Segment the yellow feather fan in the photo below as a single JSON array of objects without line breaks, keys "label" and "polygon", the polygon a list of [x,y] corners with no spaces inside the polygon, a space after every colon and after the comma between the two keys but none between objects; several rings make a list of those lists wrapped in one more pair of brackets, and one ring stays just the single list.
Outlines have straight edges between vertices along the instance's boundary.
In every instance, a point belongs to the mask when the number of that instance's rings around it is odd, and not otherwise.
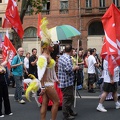
[{"label": "yellow feather fan", "polygon": [[30,93],[33,92],[37,92],[38,91],[40,87],[40,83],[38,79],[35,79],[37,78],[33,75],[31,74],[27,75],[32,79],[32,82],[31,82],[26,90],[25,95],[28,101],[29,100],[30,102]]}]

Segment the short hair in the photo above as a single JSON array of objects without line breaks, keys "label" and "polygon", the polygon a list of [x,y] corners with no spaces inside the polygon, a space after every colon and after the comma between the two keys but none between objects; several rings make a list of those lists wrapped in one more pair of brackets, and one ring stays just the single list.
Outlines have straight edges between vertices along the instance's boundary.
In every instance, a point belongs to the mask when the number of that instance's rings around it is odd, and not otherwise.
[{"label": "short hair", "polygon": [[96,48],[94,48],[92,49],[96,50]]},{"label": "short hair", "polygon": [[65,52],[71,52],[72,49],[72,45],[69,44],[65,46]]},{"label": "short hair", "polygon": [[94,49],[90,49],[90,54],[91,56],[94,52]]},{"label": "short hair", "polygon": [[36,50],[38,49],[34,48],[33,47],[32,52],[35,50]]},{"label": "short hair", "polygon": [[21,47],[20,48],[19,47],[17,51],[19,52],[22,48],[23,51],[23,48]]}]

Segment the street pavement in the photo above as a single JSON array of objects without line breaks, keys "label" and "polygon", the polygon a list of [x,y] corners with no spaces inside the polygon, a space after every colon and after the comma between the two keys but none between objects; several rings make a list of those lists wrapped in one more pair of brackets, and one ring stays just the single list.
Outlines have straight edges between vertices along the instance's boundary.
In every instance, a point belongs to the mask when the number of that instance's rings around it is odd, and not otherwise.
[{"label": "street pavement", "polygon": [[[116,110],[115,107],[115,105],[113,101],[105,101],[104,104],[105,108],[109,111],[105,113],[104,113],[97,111],[96,108],[98,104],[99,100],[100,90],[98,89],[96,89],[96,93],[88,93],[87,90],[80,90],[78,91],[81,97],[80,99],[78,93],[77,96],[76,107],[74,109],[78,114],[78,116],[76,116],[75,120],[119,120],[120,118],[120,109]],[[14,92],[15,88],[13,88],[9,87],[9,92],[11,107],[13,114],[12,116],[5,115],[5,117],[4,118],[0,118],[0,120],[40,120],[40,109],[37,105],[34,99],[35,98],[31,98],[31,102],[29,102],[24,98],[26,100],[26,104],[19,104],[19,103],[14,101]],[[58,120],[62,120],[62,113],[61,108],[58,112],[57,119]],[[50,110],[48,109],[46,120],[50,120]],[[120,94],[120,87],[118,91]]]}]

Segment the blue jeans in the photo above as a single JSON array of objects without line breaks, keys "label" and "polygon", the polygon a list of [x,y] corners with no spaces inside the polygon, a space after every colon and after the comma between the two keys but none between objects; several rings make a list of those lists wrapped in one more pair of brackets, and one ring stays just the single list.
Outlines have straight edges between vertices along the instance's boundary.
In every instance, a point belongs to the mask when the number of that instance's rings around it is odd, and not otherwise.
[{"label": "blue jeans", "polygon": [[15,95],[14,96],[15,100],[22,100],[22,86],[23,88],[22,83],[22,76],[17,76],[15,75],[13,76],[16,84]]}]

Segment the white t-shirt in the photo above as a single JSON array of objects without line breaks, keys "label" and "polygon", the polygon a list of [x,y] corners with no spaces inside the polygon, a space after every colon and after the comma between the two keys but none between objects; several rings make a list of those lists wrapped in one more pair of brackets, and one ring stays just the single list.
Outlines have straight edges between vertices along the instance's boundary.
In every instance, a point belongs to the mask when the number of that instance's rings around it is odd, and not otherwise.
[{"label": "white t-shirt", "polygon": [[27,57],[25,57],[24,60],[24,65],[28,70],[29,66],[29,61]]},{"label": "white t-shirt", "polygon": [[[104,82],[110,83],[110,77],[108,71],[108,61],[104,60],[103,64],[104,72],[103,70],[104,74],[103,73],[104,76]],[[117,66],[114,70],[114,77],[113,78],[114,82],[118,82],[119,80],[119,67]]]},{"label": "white t-shirt", "polygon": [[95,66],[94,65],[96,64],[96,60],[94,56],[92,55],[91,54],[88,58],[88,73],[95,73]]}]

